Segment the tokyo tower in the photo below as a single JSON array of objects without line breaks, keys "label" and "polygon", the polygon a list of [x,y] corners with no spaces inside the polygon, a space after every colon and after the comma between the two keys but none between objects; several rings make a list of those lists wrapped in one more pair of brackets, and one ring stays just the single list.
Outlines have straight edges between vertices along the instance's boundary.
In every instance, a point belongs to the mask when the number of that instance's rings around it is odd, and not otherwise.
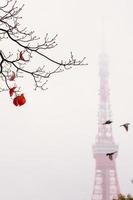
[{"label": "tokyo tower", "polygon": [[100,54],[99,65],[100,86],[99,93],[99,101],[98,122],[98,132],[96,136],[96,140],[94,145],[93,146],[93,155],[95,159],[96,163],[95,172],[94,184],[93,189],[92,200],[112,200],[117,197],[120,192],[118,180],[117,176],[116,165],[115,160],[117,156],[117,153],[113,154],[113,160],[110,160],[108,156],[106,156],[107,153],[111,153],[113,152],[118,152],[118,146],[115,144],[112,132],[112,124],[108,124],[104,125],[102,124],[108,120],[112,120],[111,118],[111,114],[109,98],[109,84],[108,79],[109,75],[108,66],[108,58],[104,51]]}]

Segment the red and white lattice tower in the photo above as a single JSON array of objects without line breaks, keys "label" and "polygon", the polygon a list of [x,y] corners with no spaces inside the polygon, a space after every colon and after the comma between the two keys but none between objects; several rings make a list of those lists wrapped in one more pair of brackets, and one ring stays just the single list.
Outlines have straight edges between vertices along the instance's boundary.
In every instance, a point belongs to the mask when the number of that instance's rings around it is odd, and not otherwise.
[{"label": "red and white lattice tower", "polygon": [[108,120],[112,120],[111,117],[110,105],[109,100],[109,87],[108,78],[109,74],[108,69],[108,59],[107,55],[103,52],[100,56],[99,64],[100,86],[99,96],[100,98],[98,117],[98,131],[95,144],[93,146],[93,154],[96,161],[96,165],[94,183],[92,198],[92,200],[112,200],[112,199],[117,197],[120,192],[116,169],[116,165],[115,160],[117,156],[117,154],[113,154],[113,160],[110,160],[108,156],[106,156],[106,153],[110,153],[113,152],[118,151],[118,146],[115,144],[112,133],[112,126],[111,124],[105,125],[103,125],[104,122]]}]

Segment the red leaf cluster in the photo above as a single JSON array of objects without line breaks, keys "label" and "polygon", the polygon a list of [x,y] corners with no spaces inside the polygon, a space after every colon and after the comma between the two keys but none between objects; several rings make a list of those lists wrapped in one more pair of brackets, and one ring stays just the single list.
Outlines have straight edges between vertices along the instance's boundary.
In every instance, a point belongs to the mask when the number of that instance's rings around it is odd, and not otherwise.
[{"label": "red leaf cluster", "polygon": [[13,100],[13,104],[16,106],[23,106],[21,105],[25,104],[26,100],[24,96],[24,94],[23,94],[16,96]]},{"label": "red leaf cluster", "polygon": [[[17,92],[16,90],[15,92],[16,87],[15,86],[10,88],[9,89],[9,93],[10,97],[15,96],[13,99],[13,104],[16,106],[21,106],[26,103],[26,100],[24,94],[22,94],[18,95]],[[15,73],[13,72],[11,77],[13,78],[11,79],[8,80],[14,80],[15,78]]]}]

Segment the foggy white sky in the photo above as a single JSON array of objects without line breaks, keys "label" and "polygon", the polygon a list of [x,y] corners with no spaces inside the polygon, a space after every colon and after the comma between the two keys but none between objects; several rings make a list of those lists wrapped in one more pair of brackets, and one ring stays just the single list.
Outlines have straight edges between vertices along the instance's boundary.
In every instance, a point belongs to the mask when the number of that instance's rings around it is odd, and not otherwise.
[{"label": "foggy white sky", "polygon": [[[58,34],[57,43],[59,44],[55,49],[45,53],[60,61],[63,58],[68,58],[71,50],[78,58],[87,57],[88,66],[81,67],[53,76],[48,83],[48,89],[46,92],[40,91],[35,92],[29,79],[24,80],[22,87],[27,98],[27,102],[25,106],[18,108],[13,106],[8,94],[1,92],[0,99],[0,117],[1,121],[0,142],[0,199],[5,200],[63,200],[87,200],[91,198],[93,186],[95,167],[95,161],[92,154],[92,145],[95,141],[95,137],[97,132],[98,92],[99,87],[98,64],[98,56],[101,50],[101,19],[104,15],[105,21],[105,36],[106,50],[109,56],[110,84],[111,94],[110,98],[111,104],[113,124],[113,133],[116,143],[119,144],[119,152],[117,160],[117,169],[121,192],[133,194],[133,185],[130,181],[133,177],[133,162],[132,155],[133,147],[132,143],[133,139],[133,91],[132,87],[133,83],[133,11],[133,1],[131,0],[63,0],[23,0],[18,3],[25,3],[22,23],[35,31],[37,35],[43,36],[43,33],[50,33],[51,36]],[[132,123],[128,134],[118,126],[125,121]],[[34,63],[38,65],[38,61]]]}]

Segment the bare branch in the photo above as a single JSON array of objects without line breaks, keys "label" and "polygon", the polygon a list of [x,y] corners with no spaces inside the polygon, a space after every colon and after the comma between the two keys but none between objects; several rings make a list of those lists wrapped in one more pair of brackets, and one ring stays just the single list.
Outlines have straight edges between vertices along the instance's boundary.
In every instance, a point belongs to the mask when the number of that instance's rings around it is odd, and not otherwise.
[{"label": "bare branch", "polygon": [[[34,31],[28,31],[26,27],[22,27],[20,21],[23,18],[19,15],[22,10],[24,6],[18,7],[17,4],[17,0],[6,0],[6,3],[0,7],[0,41],[6,39],[7,39],[13,43],[17,46],[18,50],[15,55],[12,52],[6,53],[0,50],[0,77],[1,81],[5,83],[6,89],[0,87],[0,91],[9,90],[11,97],[13,92],[16,96],[20,93],[20,89],[15,82],[19,78],[24,78],[25,73],[26,74],[30,75],[33,79],[35,86],[35,90],[38,88],[45,90],[47,89],[46,85],[49,78],[53,75],[64,71],[70,69],[75,66],[87,65],[84,63],[85,57],[83,59],[79,60],[75,58],[72,52],[70,54],[70,58],[65,61],[58,61],[46,55],[46,50],[50,50],[56,47],[57,45],[56,41],[57,35],[51,38],[49,36],[47,32],[42,40],[35,35]],[[44,65],[44,63],[42,67],[37,67],[30,70],[27,68],[28,62],[29,64],[34,53],[34,56],[39,56],[43,58],[55,66],[50,68],[48,66]],[[15,106],[16,104],[19,102],[15,102]],[[11,81],[13,83],[11,86]],[[21,98],[23,95],[21,93]]]}]

